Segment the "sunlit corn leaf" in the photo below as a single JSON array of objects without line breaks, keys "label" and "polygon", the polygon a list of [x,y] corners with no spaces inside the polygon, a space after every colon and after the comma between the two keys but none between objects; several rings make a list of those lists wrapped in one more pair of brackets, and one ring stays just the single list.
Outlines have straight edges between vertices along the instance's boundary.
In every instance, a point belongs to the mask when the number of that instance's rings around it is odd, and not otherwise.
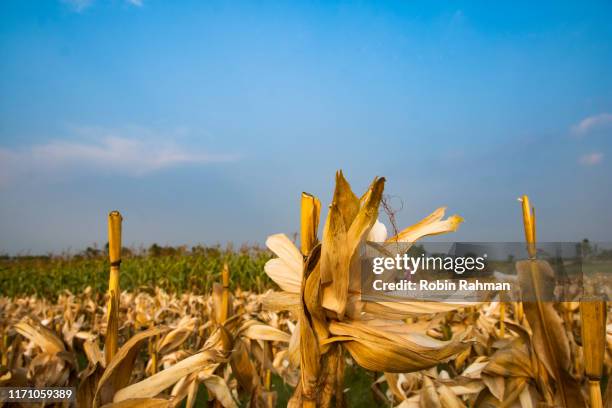
[{"label": "sunlit corn leaf", "polygon": [[237,334],[248,338],[254,340],[275,341],[288,343],[290,340],[290,335],[276,328],[250,320],[245,323],[239,330]]},{"label": "sunlit corn leaf", "polygon": [[184,316],[177,324],[177,326],[169,332],[163,336],[157,344],[157,352],[163,355],[174,350],[184,343],[190,335],[192,335],[199,320],[196,317]]},{"label": "sunlit corn leaf", "polygon": [[445,219],[443,219],[446,209],[445,207],[440,207],[427,217],[415,224],[403,230],[396,235],[388,239],[389,242],[415,242],[423,237],[442,234],[456,231],[463,219],[463,218],[457,215],[453,215]]},{"label": "sunlit corn leaf", "polygon": [[14,327],[17,332],[31,341],[43,350],[43,352],[53,355],[66,350],[62,341],[51,331],[42,325],[33,326],[26,322],[23,321],[16,324]]},{"label": "sunlit corn leaf", "polygon": [[215,399],[221,403],[224,408],[234,408],[238,406],[235,401],[228,386],[224,380],[220,376],[209,374],[199,376],[199,380],[205,385],[210,395],[214,396]]},{"label": "sunlit corn leaf", "polygon": [[141,346],[150,338],[167,331],[167,328],[157,327],[139,333],[130,338],[118,351],[106,368],[103,375],[100,380],[97,387],[94,406],[99,403],[102,404],[113,402],[113,398],[116,392],[128,385],[131,377],[134,364]]},{"label": "sunlit corn leaf", "polygon": [[113,395],[113,401],[118,402],[130,399],[139,398],[151,398],[156,396],[177,382],[182,378],[192,373],[203,369],[207,366],[223,361],[222,356],[215,350],[206,350],[180,361],[174,365],[159,372],[154,375],[143,380],[120,389]]},{"label": "sunlit corn leaf", "polygon": [[293,293],[299,293],[302,279],[302,269],[303,257],[292,241],[285,234],[277,234],[269,237],[266,241],[266,246],[279,257],[269,260],[265,265],[265,271],[267,275],[285,291]]},{"label": "sunlit corn leaf", "polygon": [[94,365],[98,364],[102,367],[106,367],[106,362],[104,354],[100,349],[98,344],[95,339],[84,341],[83,345],[83,349],[88,360],[90,365]]},{"label": "sunlit corn leaf", "polygon": [[269,291],[262,296],[262,305],[265,310],[276,312],[285,311],[290,311],[297,312],[300,307],[300,298],[299,293]]},{"label": "sunlit corn leaf", "polygon": [[250,359],[247,347],[244,342],[245,341],[239,339],[235,342],[234,349],[231,356],[230,363],[234,374],[242,389],[243,389],[249,397],[260,383],[258,375],[255,367]]},{"label": "sunlit corn leaf", "polygon": [[445,361],[465,349],[470,344],[462,342],[461,336],[449,341],[440,341],[424,335],[411,333],[405,334],[398,334],[390,330],[382,330],[378,327],[354,321],[352,322],[331,322],[330,331],[333,336],[329,341],[340,341],[347,349],[355,360],[362,366],[373,371],[396,372],[411,372],[431,367]]}]

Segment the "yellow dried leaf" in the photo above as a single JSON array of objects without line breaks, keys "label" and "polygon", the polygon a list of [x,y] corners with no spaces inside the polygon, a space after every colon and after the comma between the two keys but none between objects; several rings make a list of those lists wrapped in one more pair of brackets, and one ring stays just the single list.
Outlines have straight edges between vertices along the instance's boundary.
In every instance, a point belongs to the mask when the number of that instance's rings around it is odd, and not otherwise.
[{"label": "yellow dried leaf", "polygon": [[192,373],[203,369],[205,366],[213,364],[221,360],[219,353],[213,350],[206,350],[198,353],[192,356],[180,361],[174,365],[159,372],[154,375],[134,384],[130,385],[119,390],[114,394],[113,401],[118,402],[130,399],[139,398],[150,398],[157,395],[174,384],[182,378]]},{"label": "yellow dried leaf", "polygon": [[453,215],[444,220],[443,218],[447,207],[440,207],[431,214],[419,222],[403,230],[395,236],[391,237],[386,241],[391,242],[415,242],[423,237],[442,234],[456,231],[463,220],[463,218],[457,215]]}]

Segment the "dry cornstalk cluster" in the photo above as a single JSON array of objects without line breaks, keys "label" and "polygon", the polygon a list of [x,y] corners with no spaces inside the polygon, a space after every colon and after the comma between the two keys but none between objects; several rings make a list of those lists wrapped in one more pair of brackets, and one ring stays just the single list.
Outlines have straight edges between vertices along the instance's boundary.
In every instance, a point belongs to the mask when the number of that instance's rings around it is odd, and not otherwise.
[{"label": "dry cornstalk cluster", "polygon": [[[340,171],[321,237],[317,234],[322,204],[310,194],[302,195],[300,248],[282,233],[268,238],[267,245],[277,256],[266,264],[265,271],[281,290],[259,294],[229,290],[229,269],[224,270],[222,282],[215,285],[210,297],[190,294],[169,295],[158,289],[137,293],[121,292],[119,286],[121,235],[121,216],[116,212],[109,214],[109,251],[111,266],[107,304],[98,304],[89,291],[75,295],[65,292],[54,304],[35,297],[16,299],[0,298],[1,359],[0,386],[78,386],[78,407],[138,407],[195,406],[198,388],[206,387],[210,406],[276,406],[276,395],[270,384],[273,375],[295,388],[289,406],[324,407],[346,405],[345,366],[354,363],[377,375],[370,388],[382,406],[411,407],[603,407],[612,404],[612,382],[606,381],[612,370],[612,326],[604,300],[594,298],[578,302],[485,303],[399,302],[366,302],[361,299],[357,249],[365,240],[413,243],[424,237],[455,231],[463,220],[458,216],[444,218],[445,208],[439,208],[426,218],[390,237],[378,217],[385,180],[377,177],[363,196],[356,196]],[[516,263],[520,287],[543,296],[550,267],[536,258],[535,215],[526,196],[522,199],[526,241],[532,258]]]},{"label": "dry cornstalk cluster", "polygon": [[[199,385],[205,386],[211,399],[215,399],[218,406],[235,407],[242,401],[253,401],[254,406],[271,406],[267,401],[274,397],[269,384],[262,381],[264,367],[283,378],[289,384],[297,384],[297,372],[286,369],[289,363],[283,357],[294,325],[286,316],[261,311],[257,294],[236,291],[231,295],[218,283],[212,296],[170,295],[160,290],[149,293],[122,293],[118,302],[117,342],[121,346],[108,362],[101,344],[108,336],[107,307],[96,303],[89,290],[79,295],[61,294],[55,304],[36,298],[14,299],[0,298],[3,331],[2,364],[0,371],[0,386],[77,386],[78,406],[177,406],[186,401],[188,406],[193,406]],[[78,361],[77,355],[84,355],[87,361]]]}]

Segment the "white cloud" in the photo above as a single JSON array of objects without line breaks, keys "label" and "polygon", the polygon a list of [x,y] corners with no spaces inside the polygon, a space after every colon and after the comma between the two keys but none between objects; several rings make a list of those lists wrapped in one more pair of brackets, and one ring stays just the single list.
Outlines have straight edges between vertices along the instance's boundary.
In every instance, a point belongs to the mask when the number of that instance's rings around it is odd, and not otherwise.
[{"label": "white cloud", "polygon": [[75,129],[85,141],[74,141],[66,139],[57,139],[49,142],[16,149],[0,147],[0,185],[25,177],[29,178],[33,176],[44,178],[75,174],[88,171],[122,174],[130,176],[141,176],[155,171],[186,164],[204,165],[209,163],[232,162],[238,159],[237,155],[211,154],[182,147],[172,140],[164,140],[154,133],[143,129],[129,128],[118,130],[104,130],[92,128]]},{"label": "white cloud", "polygon": [[600,114],[594,115],[587,117],[582,120],[577,124],[573,126],[571,130],[573,134],[580,136],[588,134],[594,131],[603,129],[612,128],[612,113],[602,113]]},{"label": "white cloud", "polygon": [[604,156],[603,153],[599,152],[595,152],[593,153],[582,155],[579,159],[579,163],[585,166],[592,166],[600,164],[603,160]]},{"label": "white cloud", "polygon": [[138,7],[142,7],[143,5],[143,0],[126,0],[128,3],[134,6]]}]

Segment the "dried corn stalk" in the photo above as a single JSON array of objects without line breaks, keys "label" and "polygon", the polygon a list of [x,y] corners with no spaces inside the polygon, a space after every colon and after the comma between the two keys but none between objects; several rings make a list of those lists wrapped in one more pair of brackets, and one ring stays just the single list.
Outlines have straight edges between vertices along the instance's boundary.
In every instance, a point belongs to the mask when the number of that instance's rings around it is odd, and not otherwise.
[{"label": "dried corn stalk", "polygon": [[[403,332],[404,323],[401,319],[415,313],[449,311],[465,306],[461,304],[432,304],[424,305],[420,302],[361,302],[360,297],[360,272],[358,266],[358,248],[369,235],[381,237],[380,227],[374,230],[385,182],[385,178],[375,178],[366,193],[360,198],[353,193],[341,171],[336,176],[336,186],[325,224],[321,243],[317,245],[316,230],[320,213],[320,206],[317,199],[307,194],[302,195],[302,248],[301,252],[282,234],[271,236],[266,244],[279,257],[268,262],[265,267],[266,273],[287,293],[267,295],[263,305],[275,310],[297,310],[299,330],[294,331],[291,344],[300,344],[292,350],[300,355],[301,380],[291,401],[290,406],[328,406],[342,402],[343,350],[347,350],[360,365],[373,370],[392,372],[407,372],[432,367],[467,348],[462,336],[456,336],[448,341],[440,341],[426,336]],[[455,231],[462,219],[455,215],[443,221],[444,211],[442,207],[419,223],[404,230],[389,240],[399,242],[413,242],[424,236]]]},{"label": "dried corn stalk", "polygon": [[120,292],[119,283],[121,256],[121,225],[122,219],[121,214],[117,211],[112,211],[108,217],[108,229],[110,270],[108,294],[109,298],[108,303],[107,330],[105,342],[105,352],[107,365],[112,360],[117,351],[118,345],[118,318],[119,300]]},{"label": "dried corn stalk", "polygon": [[559,405],[565,407],[581,407],[585,405],[578,381],[571,374],[572,363],[570,345],[562,320],[556,310],[553,302],[547,302],[540,299],[551,299],[553,287],[550,281],[554,273],[547,262],[537,260],[535,214],[527,196],[522,197],[523,220],[527,247],[530,259],[526,261],[519,261],[516,266],[518,271],[519,283],[524,296],[535,301],[523,302],[524,313],[532,332],[532,344],[537,362],[536,367],[541,390],[548,405]]},{"label": "dried corn stalk", "polygon": [[599,408],[603,407],[602,397],[600,387],[600,383],[603,372],[605,350],[606,346],[605,342],[606,336],[606,302],[597,298],[582,298],[580,304],[580,311],[582,326],[582,341],[584,352],[584,361],[585,373],[588,379],[590,400],[592,408]]}]

